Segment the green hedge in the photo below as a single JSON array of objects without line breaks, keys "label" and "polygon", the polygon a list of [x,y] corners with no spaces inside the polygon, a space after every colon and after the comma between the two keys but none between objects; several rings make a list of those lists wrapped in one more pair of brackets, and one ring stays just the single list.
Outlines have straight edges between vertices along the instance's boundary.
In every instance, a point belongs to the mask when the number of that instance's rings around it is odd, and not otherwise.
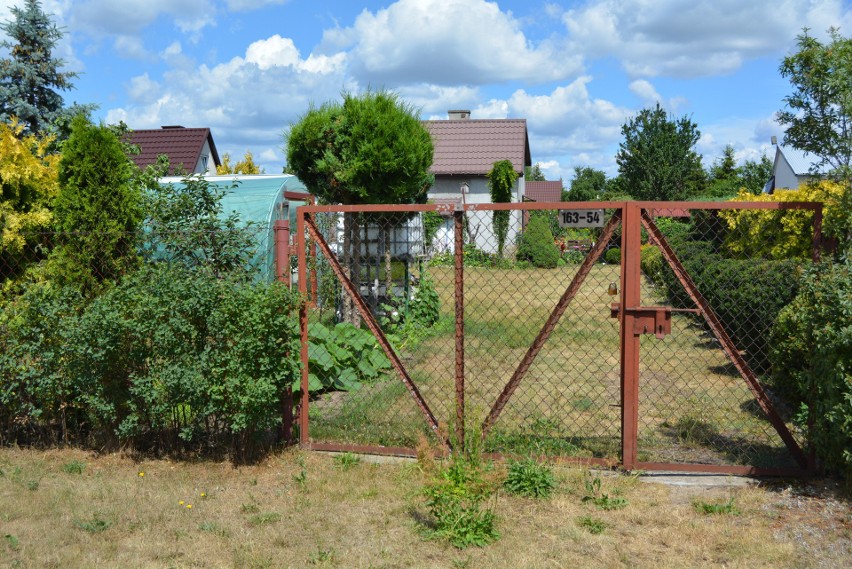
[{"label": "green hedge", "polygon": [[844,474],[852,482],[852,271],[849,264],[835,264],[827,263],[809,269],[805,272],[799,293],[790,305],[781,311],[772,333],[771,354],[773,380],[777,388],[800,406],[801,412],[798,418],[802,425],[807,425],[809,417],[813,422],[811,440],[818,456],[830,470]]},{"label": "green hedge", "polygon": [[85,306],[71,290],[48,285],[35,285],[5,306],[0,321],[0,428],[7,438],[26,440],[38,437],[93,437],[100,442],[114,438],[162,447],[210,445],[230,441],[245,446],[253,434],[273,427],[281,421],[282,392],[299,377],[298,296],[281,284],[254,284],[239,280],[163,264],[146,267]]},{"label": "green hedge", "polygon": [[[796,295],[800,271],[799,262],[792,260],[777,261],[754,259],[729,259],[716,252],[714,243],[710,241],[690,241],[683,237],[670,239],[671,246],[698,289],[719,317],[738,349],[745,351],[745,357],[757,373],[765,373],[769,368],[769,335],[779,313]],[[642,251],[642,268],[646,276],[659,286],[673,306],[679,308],[695,306],[656,247],[644,247]]]}]

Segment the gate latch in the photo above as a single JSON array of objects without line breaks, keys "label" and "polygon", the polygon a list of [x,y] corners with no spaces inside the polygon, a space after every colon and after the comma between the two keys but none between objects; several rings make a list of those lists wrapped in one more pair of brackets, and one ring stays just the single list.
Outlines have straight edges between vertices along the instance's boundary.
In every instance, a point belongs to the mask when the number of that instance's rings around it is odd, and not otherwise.
[{"label": "gate latch", "polygon": [[[671,333],[671,307],[659,306],[649,306],[645,307],[625,308],[624,312],[634,316],[634,334],[638,336],[642,334],[654,334],[658,339],[662,339],[666,335]],[[611,303],[611,317],[618,318],[621,312],[621,308],[620,303]]]}]

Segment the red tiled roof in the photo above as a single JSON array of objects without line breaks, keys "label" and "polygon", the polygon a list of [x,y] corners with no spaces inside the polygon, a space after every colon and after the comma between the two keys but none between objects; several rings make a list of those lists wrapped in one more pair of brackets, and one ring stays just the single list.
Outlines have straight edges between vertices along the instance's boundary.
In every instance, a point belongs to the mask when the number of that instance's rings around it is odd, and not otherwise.
[{"label": "red tiled roof", "polygon": [[485,175],[490,171],[494,162],[507,159],[511,161],[516,171],[522,175],[525,166],[532,165],[525,119],[465,119],[463,120],[446,120],[424,121],[424,125],[431,133],[434,145],[434,158],[430,171],[434,174],[443,174],[447,175],[466,174]]},{"label": "red tiled roof", "polygon": [[525,181],[524,186],[525,197],[536,202],[556,202],[561,201],[562,189],[562,181]]},{"label": "red tiled roof", "polygon": [[214,165],[220,165],[220,160],[209,128],[195,128],[169,127],[160,129],[138,130],[132,131],[127,141],[139,147],[141,153],[129,156],[140,169],[156,163],[158,155],[164,154],[169,157],[170,167],[169,174],[174,174],[176,169],[192,172],[198,162],[205,140],[209,143],[211,156]]}]

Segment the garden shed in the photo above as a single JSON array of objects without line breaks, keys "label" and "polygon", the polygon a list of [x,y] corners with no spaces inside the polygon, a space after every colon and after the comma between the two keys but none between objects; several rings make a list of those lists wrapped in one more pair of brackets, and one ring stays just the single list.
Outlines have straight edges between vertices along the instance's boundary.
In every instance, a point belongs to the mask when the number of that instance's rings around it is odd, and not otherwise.
[{"label": "garden shed", "polygon": [[[295,229],[297,207],[308,203],[312,198],[303,183],[294,175],[280,174],[282,175],[235,175],[205,176],[203,180],[226,191],[221,202],[224,216],[236,212],[242,222],[252,223],[256,230],[256,250],[251,265],[259,269],[258,280],[270,281],[276,279],[275,238],[275,225],[276,221],[289,220],[291,228]],[[165,177],[160,179],[160,185],[173,184],[178,186],[183,184],[183,177]]]}]

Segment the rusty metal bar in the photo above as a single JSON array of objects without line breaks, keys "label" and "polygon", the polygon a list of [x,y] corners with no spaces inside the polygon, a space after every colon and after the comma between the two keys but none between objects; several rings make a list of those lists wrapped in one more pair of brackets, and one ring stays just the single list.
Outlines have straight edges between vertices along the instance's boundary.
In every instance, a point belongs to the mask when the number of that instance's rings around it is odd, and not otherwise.
[{"label": "rusty metal bar", "polygon": [[300,438],[300,444],[305,445],[309,443],[309,428],[308,417],[309,395],[308,334],[307,273],[307,267],[305,234],[305,218],[306,214],[301,211],[297,210],[297,229],[298,283],[301,299],[299,315],[300,321],[302,375],[301,380],[301,403],[299,412]]},{"label": "rusty metal bar", "polygon": [[621,218],[621,213],[617,209],[604,228],[595,245],[586,256],[572,280],[553,310],[496,401],[481,427],[483,439],[486,436],[528,371],[537,356],[555,328],[570,303],[576,295],[592,268],[611,238]]},{"label": "rusty metal bar", "polygon": [[461,451],[465,453],[465,364],[464,333],[464,237],[463,233],[464,211],[459,210],[454,212],[454,222],[455,298],[455,384],[456,406],[456,424],[455,429],[456,443]]},{"label": "rusty metal bar", "polygon": [[636,315],[632,309],[639,307],[641,292],[641,275],[640,260],[641,234],[640,207],[628,201],[622,213],[623,218],[621,240],[621,315],[620,337],[621,371],[622,466],[628,470],[634,470],[637,459],[638,429],[639,372],[640,336],[634,333]]},{"label": "rusty metal bar", "polygon": [[397,372],[426,419],[430,427],[443,444],[450,447],[450,443],[440,435],[437,421],[393,348],[390,344],[374,317],[353,283],[346,275],[342,267],[311,218],[304,221],[312,238],[329,262],[332,269],[358,309],[366,324],[376,338],[379,345],[390,360],[392,365]]},{"label": "rusty metal bar", "polygon": [[687,293],[698,308],[718,340],[726,354],[745,381],[767,418],[780,436],[798,464],[803,468],[807,468],[808,460],[804,453],[775,409],[762,387],[756,375],[742,356],[723,327],[720,320],[696,286],[677,257],[675,253],[655,224],[647,211],[643,209],[641,218],[642,224],[653,237],[664,258]]},{"label": "rusty metal bar", "polygon": [[292,283],[289,277],[290,271],[290,250],[289,245],[290,233],[289,220],[276,220],[274,224],[276,275],[277,280],[287,282],[289,287]]},{"label": "rusty metal bar", "polygon": [[[763,209],[815,210],[822,207],[818,202],[630,202],[630,203],[663,215],[670,210],[694,210]],[[596,209],[621,209],[625,202],[597,201],[593,202],[543,202],[466,204],[465,211],[548,210],[571,209],[583,210]],[[438,204],[376,204],[372,205],[319,205],[299,206],[303,210],[311,213],[382,212],[412,212],[445,211],[446,205]]]}]

